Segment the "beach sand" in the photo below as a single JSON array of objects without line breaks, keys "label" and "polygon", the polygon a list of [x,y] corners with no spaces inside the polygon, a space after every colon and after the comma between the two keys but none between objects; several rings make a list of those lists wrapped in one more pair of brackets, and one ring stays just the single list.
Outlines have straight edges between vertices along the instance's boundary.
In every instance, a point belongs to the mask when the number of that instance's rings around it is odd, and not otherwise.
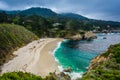
[{"label": "beach sand", "polygon": [[34,73],[32,74],[38,75],[43,77],[47,76],[50,72],[55,72],[56,70],[56,73],[59,73],[58,64],[55,60],[54,56],[53,55],[53,50],[57,47],[57,43],[63,40],[64,39],[45,38],[47,39],[42,39],[34,41],[23,47],[14,52],[13,54],[17,56],[11,60],[7,63],[5,63],[2,67],[2,72],[1,72],[2,74],[7,72],[11,72],[16,71],[14,72],[20,71]]}]

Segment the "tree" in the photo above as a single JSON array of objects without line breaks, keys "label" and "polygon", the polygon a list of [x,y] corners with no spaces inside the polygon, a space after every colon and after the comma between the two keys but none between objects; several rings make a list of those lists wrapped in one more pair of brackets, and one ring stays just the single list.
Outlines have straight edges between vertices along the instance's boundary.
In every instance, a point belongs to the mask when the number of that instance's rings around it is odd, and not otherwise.
[{"label": "tree", "polygon": [[7,15],[5,11],[4,11],[0,13],[0,23],[8,22],[7,21]]}]

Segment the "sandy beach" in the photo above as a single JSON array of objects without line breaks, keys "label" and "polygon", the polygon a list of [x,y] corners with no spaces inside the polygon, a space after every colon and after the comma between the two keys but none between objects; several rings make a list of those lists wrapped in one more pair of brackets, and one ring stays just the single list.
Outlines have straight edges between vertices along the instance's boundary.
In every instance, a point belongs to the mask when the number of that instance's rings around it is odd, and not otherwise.
[{"label": "sandy beach", "polygon": [[33,73],[33,74],[42,76],[43,77],[47,76],[50,72],[52,72],[56,71],[57,74],[59,71],[57,62],[55,60],[54,56],[52,54],[53,50],[57,47],[57,43],[63,40],[64,39],[62,39],[47,38],[43,39],[42,39],[34,41],[23,47],[14,52],[13,54],[17,56],[11,60],[7,63],[5,63],[2,67],[2,72],[1,72],[2,74],[7,72],[20,71]]}]

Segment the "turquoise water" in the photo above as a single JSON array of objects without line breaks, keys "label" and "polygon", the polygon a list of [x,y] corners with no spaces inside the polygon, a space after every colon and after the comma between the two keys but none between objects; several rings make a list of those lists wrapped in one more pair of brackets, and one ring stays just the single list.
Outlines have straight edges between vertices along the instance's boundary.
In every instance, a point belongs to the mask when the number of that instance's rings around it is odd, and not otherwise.
[{"label": "turquoise water", "polygon": [[[116,33],[116,34],[111,33],[113,34],[97,34],[97,36],[98,38],[91,41],[84,41],[86,40],[78,41],[74,41],[66,40],[60,43],[60,45],[56,50],[54,55],[58,61],[58,62],[61,66],[62,68],[59,69],[65,68],[63,69],[70,68],[71,68],[73,72],[72,73],[68,73],[73,77],[73,79],[79,76],[80,77],[86,70],[87,72],[87,67],[89,66],[91,59],[100,54],[101,53],[105,52],[110,45],[113,44],[120,43],[120,34]],[[108,39],[103,39],[105,37]]]}]

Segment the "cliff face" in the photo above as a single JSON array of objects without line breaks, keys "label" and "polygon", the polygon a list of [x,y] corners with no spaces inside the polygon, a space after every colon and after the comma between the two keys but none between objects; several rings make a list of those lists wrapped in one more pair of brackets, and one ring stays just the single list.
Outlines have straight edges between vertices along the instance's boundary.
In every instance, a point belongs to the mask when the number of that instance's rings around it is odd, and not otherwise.
[{"label": "cliff face", "polygon": [[88,71],[95,69],[97,66],[106,62],[111,58],[112,58],[112,54],[109,54],[107,57],[100,55],[91,60],[91,61]]},{"label": "cliff face", "polygon": [[83,75],[82,80],[99,80],[97,79],[102,80],[120,80],[120,44],[117,44],[113,46],[109,46],[111,47],[104,53],[96,57],[92,60],[90,65],[88,71]]},{"label": "cliff face", "polygon": [[75,40],[81,40],[82,39],[82,35],[78,34],[76,35],[75,35],[71,37],[70,38],[70,39]]},{"label": "cliff face", "polygon": [[97,38],[96,34],[95,34],[91,31],[89,31],[84,34],[84,39],[89,40]]},{"label": "cliff face", "polygon": [[92,60],[91,61],[88,71],[95,69],[95,66],[96,68],[98,64],[99,66],[99,64],[104,62],[108,59],[103,56],[98,56]]},{"label": "cliff face", "polygon": [[81,39],[89,40],[96,39],[97,38],[96,34],[95,34],[91,31],[87,31],[89,32],[85,32],[84,34],[77,34],[73,36],[69,37],[68,38],[68,39],[77,40],[83,40]]}]

